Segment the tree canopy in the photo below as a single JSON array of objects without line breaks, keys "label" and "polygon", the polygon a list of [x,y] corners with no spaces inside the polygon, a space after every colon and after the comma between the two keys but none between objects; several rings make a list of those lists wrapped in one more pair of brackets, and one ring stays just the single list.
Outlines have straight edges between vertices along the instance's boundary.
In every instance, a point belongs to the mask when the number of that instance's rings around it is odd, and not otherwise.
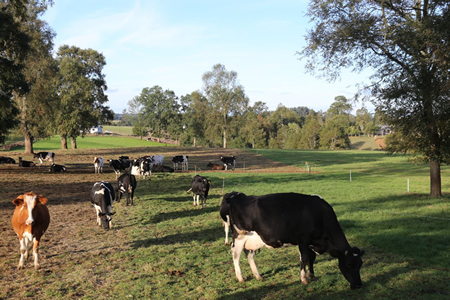
[{"label": "tree canopy", "polygon": [[425,1],[419,0],[389,1],[332,0],[328,1],[310,0],[308,15],[313,23],[313,28],[307,34],[307,44],[300,54],[308,59],[307,69],[315,74],[324,75],[330,80],[336,80],[344,67],[356,71],[360,71],[368,67],[374,70],[371,82],[364,87],[370,92],[371,99],[388,124],[392,124],[395,130],[401,132],[410,142],[398,145],[414,145],[413,153],[420,155],[430,163],[430,194],[437,197],[441,196],[440,164],[448,162],[450,153],[450,117],[449,43],[450,13],[448,1]]}]

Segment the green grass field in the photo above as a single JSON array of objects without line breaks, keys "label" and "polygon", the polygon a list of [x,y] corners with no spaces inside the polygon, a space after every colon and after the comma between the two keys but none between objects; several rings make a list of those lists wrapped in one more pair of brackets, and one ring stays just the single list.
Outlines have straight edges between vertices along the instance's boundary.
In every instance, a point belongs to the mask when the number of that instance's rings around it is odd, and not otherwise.
[{"label": "green grass field", "polygon": [[[23,271],[26,281],[39,284],[41,298],[50,299],[180,299],[417,299],[450,299],[449,273],[450,269],[450,168],[442,165],[442,190],[445,196],[440,199],[429,198],[429,167],[424,164],[413,164],[401,155],[388,156],[379,151],[314,151],[254,149],[249,152],[306,170],[306,161],[312,172],[284,173],[229,172],[200,172],[213,182],[206,210],[192,206],[192,197],[186,193],[194,173],[178,173],[153,176],[151,181],[139,180],[133,207],[126,207],[123,202],[114,204],[115,229],[107,232],[100,228],[82,228],[72,236],[73,240],[93,239],[89,247],[70,252],[57,253],[46,260],[67,266],[63,272],[36,272],[29,268]],[[241,267],[246,283],[240,283],[236,280],[229,246],[224,246],[224,233],[218,212],[223,193],[232,191],[258,195],[282,192],[294,192],[320,195],[332,205],[351,245],[365,250],[361,272],[364,288],[357,290],[350,290],[347,282],[338,270],[337,260],[326,254],[317,257],[315,271],[318,280],[306,286],[301,285],[298,250],[295,246],[274,250],[262,249],[255,259],[264,281],[255,281],[245,258],[241,258]],[[86,149],[114,147],[119,144],[118,138],[89,137],[78,141],[80,148]],[[41,140],[35,144],[35,150],[54,149],[50,141]],[[18,263],[14,257],[14,261],[1,261],[0,267]],[[140,139],[125,139],[124,144],[140,143]],[[44,242],[41,253],[52,252]],[[8,298],[6,293],[0,293],[0,298]],[[76,205],[89,205],[86,201]],[[147,147],[151,142],[142,141]],[[24,296],[34,297],[32,293]]]}]

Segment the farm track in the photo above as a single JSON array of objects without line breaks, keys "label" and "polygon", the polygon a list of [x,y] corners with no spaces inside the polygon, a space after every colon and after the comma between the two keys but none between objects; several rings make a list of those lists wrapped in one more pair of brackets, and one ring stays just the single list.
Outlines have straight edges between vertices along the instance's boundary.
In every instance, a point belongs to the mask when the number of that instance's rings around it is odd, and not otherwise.
[{"label": "farm track", "polygon": [[[57,277],[82,264],[86,265],[86,261],[92,260],[92,264],[98,263],[110,253],[128,249],[131,244],[126,235],[127,222],[118,220],[115,229],[107,233],[96,225],[94,211],[90,205],[89,193],[94,182],[102,180],[116,184],[115,175],[105,160],[125,155],[135,158],[146,155],[163,154],[165,165],[172,166],[171,159],[174,155],[189,155],[189,173],[193,173],[195,168],[199,171],[206,171],[207,162],[218,163],[220,155],[227,156],[236,155],[238,168],[234,171],[216,171],[220,172],[235,172],[280,173],[303,172],[304,170],[267,159],[250,151],[239,149],[215,149],[164,147],[129,148],[86,150],[56,150],[55,163],[65,165],[68,169],[67,173],[57,174],[49,173],[49,162],[38,168],[20,168],[16,165],[0,165],[0,180],[3,190],[0,200],[0,273],[0,298],[17,299],[24,297],[22,289],[26,286],[30,298],[45,298],[43,284],[32,285],[33,282],[54,282]],[[16,271],[19,258],[19,242],[11,226],[11,219],[14,209],[12,202],[18,195],[28,191],[33,191],[47,197],[51,218],[50,227],[41,240],[40,255],[41,268],[36,274],[32,266],[32,257],[29,257],[24,270]],[[103,174],[94,174],[93,156],[102,156],[106,162]],[[26,155],[20,152],[7,152],[0,154],[17,160],[19,155],[25,160],[33,160],[31,155]],[[22,282],[24,278],[31,281],[26,284]]]}]

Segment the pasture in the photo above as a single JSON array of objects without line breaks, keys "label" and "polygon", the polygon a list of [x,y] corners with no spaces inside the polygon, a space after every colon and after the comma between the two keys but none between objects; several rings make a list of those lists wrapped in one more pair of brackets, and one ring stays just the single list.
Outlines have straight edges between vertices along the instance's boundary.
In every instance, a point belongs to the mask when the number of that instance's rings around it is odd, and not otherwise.
[{"label": "pasture", "polygon": [[[450,269],[450,215],[449,211],[450,169],[442,166],[443,199],[428,198],[428,165],[414,165],[401,156],[387,156],[380,152],[358,151],[326,151],[211,149],[170,147],[92,148],[79,142],[79,150],[55,150],[55,163],[66,165],[69,171],[62,174],[48,173],[49,165],[30,169],[20,168],[16,165],[0,165],[0,178],[3,188],[0,204],[0,299],[216,299],[376,299],[380,298],[415,299],[448,299],[450,295],[448,276]],[[263,249],[255,257],[263,281],[255,280],[245,259],[240,262],[246,283],[240,283],[236,280],[229,246],[224,246],[224,232],[218,212],[223,193],[234,191],[258,195],[279,192],[295,192],[320,195],[332,205],[351,245],[366,250],[360,274],[365,287],[352,291],[339,271],[337,261],[326,254],[317,257],[315,270],[318,279],[307,286],[300,285],[300,267],[297,247]],[[174,155],[189,154],[189,172],[154,173],[151,180],[139,179],[133,206],[125,206],[124,200],[113,205],[113,230],[106,231],[96,225],[94,208],[90,205],[89,193],[94,182],[102,180],[117,184],[112,169],[105,165],[103,174],[94,174],[93,157],[99,155],[106,159],[127,155],[133,158],[151,154],[163,154],[166,166]],[[12,201],[18,195],[31,190],[47,197],[51,218],[50,226],[40,244],[41,269],[34,271],[30,257],[23,270],[16,270],[19,258],[19,243],[10,223],[14,207]],[[192,196],[186,192],[196,171],[211,180],[212,185],[205,210],[192,206]],[[208,162],[218,162],[221,155],[236,155],[238,168],[234,171],[205,171]],[[17,151],[0,152],[4,156],[33,158]],[[34,151],[51,150],[49,146],[42,147],[37,143]],[[407,179],[411,188],[407,192]]]}]

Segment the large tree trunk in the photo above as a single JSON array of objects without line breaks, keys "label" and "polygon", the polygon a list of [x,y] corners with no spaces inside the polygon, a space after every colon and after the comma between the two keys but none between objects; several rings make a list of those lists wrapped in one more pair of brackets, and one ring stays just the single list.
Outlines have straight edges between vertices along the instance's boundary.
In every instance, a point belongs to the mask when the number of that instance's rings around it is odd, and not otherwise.
[{"label": "large tree trunk", "polygon": [[33,137],[31,135],[27,134],[25,134],[24,141],[25,150],[24,153],[27,154],[33,154],[34,150],[33,149]]},{"label": "large tree trunk", "polygon": [[61,134],[61,149],[65,149],[66,150],[68,149],[67,144],[67,136],[65,134]]},{"label": "large tree trunk", "polygon": [[71,140],[71,148],[73,149],[77,149],[76,137],[72,137]]},{"label": "large tree trunk", "polygon": [[223,148],[227,148],[227,142],[226,133],[226,129],[224,129],[223,134]]},{"label": "large tree trunk", "polygon": [[430,196],[433,197],[442,197],[441,188],[441,178],[440,165],[439,161],[435,160],[436,159],[431,159],[430,162]]}]

